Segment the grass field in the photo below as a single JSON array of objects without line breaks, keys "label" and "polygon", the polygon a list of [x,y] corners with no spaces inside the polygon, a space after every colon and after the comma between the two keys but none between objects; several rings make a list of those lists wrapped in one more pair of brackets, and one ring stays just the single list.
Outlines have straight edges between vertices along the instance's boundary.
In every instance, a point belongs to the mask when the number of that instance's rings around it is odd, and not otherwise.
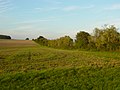
[{"label": "grass field", "polygon": [[[61,50],[44,47],[39,46],[33,42],[31,41],[22,41],[22,45],[20,40],[13,41],[9,41],[1,40],[0,43],[0,90],[120,90],[120,52],[93,52],[87,51],[67,50]],[[17,44],[13,44],[14,41]]]}]

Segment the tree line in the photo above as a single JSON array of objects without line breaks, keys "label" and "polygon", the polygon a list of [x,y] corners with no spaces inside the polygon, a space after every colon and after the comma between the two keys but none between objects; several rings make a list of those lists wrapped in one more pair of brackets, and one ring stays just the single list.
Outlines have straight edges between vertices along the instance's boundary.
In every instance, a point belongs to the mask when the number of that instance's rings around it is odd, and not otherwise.
[{"label": "tree line", "polygon": [[0,39],[11,39],[11,37],[6,35],[0,35]]},{"label": "tree line", "polygon": [[54,47],[52,48],[68,49],[75,49],[90,50],[106,51],[115,51],[120,50],[120,33],[119,33],[117,28],[113,25],[108,26],[108,25],[103,26],[105,27],[100,28],[96,28],[94,29],[92,34],[87,33],[89,32],[82,31],[78,32],[76,36],[76,39],[74,40],[69,36],[60,37],[60,38],[52,40],[50,40],[42,36],[40,36],[36,39],[32,39],[36,42],[43,46]]}]

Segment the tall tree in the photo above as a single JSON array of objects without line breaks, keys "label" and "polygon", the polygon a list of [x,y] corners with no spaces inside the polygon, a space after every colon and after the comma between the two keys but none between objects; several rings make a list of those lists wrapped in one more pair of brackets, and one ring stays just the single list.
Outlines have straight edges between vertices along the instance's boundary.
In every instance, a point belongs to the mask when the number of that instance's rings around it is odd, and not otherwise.
[{"label": "tall tree", "polygon": [[63,36],[65,37],[61,37],[57,39],[53,40],[48,40],[48,45],[49,47],[60,48],[65,49],[69,49],[73,48],[73,39],[72,39],[68,36]]},{"label": "tall tree", "polygon": [[83,48],[84,49],[88,47],[89,41],[88,39],[90,35],[89,33],[83,31],[79,31],[81,32],[77,33],[75,43],[75,47],[78,48]]},{"label": "tall tree", "polygon": [[59,45],[62,47],[60,48],[69,49],[73,47],[73,39],[72,39],[68,36],[64,36],[66,37],[61,37],[59,40]]},{"label": "tall tree", "polygon": [[36,39],[34,40],[41,45],[46,46],[48,45],[48,40],[42,36],[40,36]]},{"label": "tall tree", "polygon": [[102,29],[95,28],[94,32],[94,36],[90,37],[92,39],[88,39],[91,41],[89,42],[94,42],[98,50],[109,50],[107,51],[113,50],[117,50],[119,48],[120,44],[120,33],[116,31],[118,30],[117,29],[114,25],[108,26],[105,25]]}]

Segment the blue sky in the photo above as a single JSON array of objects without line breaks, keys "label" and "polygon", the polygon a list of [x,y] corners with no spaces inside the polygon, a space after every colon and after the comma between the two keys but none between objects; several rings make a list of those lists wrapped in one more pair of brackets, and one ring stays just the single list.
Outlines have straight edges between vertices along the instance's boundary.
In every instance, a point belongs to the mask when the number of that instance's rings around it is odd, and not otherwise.
[{"label": "blue sky", "polygon": [[83,31],[83,30],[87,32],[92,33],[93,29],[96,27],[100,27],[104,25],[105,24],[115,25],[116,27],[120,28],[120,0],[0,0],[0,34],[4,34],[11,35],[13,39],[14,38],[19,39],[24,39],[27,37],[31,39],[34,38],[36,38],[41,35],[45,36],[47,38],[51,39],[60,37],[66,35],[70,35],[73,39],[78,31]]}]

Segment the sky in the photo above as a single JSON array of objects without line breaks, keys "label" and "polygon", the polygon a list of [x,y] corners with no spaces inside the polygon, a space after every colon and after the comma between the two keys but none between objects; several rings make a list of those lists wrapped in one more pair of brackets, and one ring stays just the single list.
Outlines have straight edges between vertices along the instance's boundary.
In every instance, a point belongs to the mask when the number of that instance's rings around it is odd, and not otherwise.
[{"label": "sky", "polygon": [[92,33],[95,27],[101,27],[105,24],[114,25],[118,28],[120,28],[120,0],[0,0],[0,34],[9,35],[14,39],[22,39],[29,38],[31,39],[36,38],[39,36],[43,36],[49,39],[53,39],[58,38],[62,36],[68,35],[73,38],[75,38],[76,33],[80,31],[85,31],[89,33]]}]

